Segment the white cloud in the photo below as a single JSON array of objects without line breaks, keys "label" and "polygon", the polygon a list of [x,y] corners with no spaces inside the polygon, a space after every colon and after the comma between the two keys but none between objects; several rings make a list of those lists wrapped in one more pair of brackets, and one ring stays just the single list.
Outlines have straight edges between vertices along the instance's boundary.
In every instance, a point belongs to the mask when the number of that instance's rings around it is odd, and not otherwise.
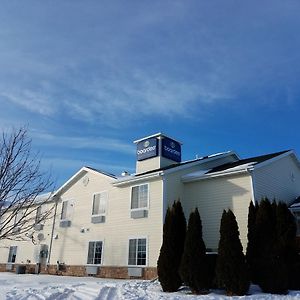
[{"label": "white cloud", "polygon": [[78,149],[85,149],[108,150],[113,152],[117,152],[127,154],[134,154],[135,150],[133,144],[125,143],[120,140],[98,136],[80,137],[67,136],[63,136],[53,135],[49,133],[42,132],[36,131],[32,131],[32,135],[35,141],[43,145],[51,145],[51,147],[62,147],[66,149],[71,149],[69,148]]},{"label": "white cloud", "polygon": [[55,111],[55,105],[53,105],[53,101],[51,101],[47,95],[34,91],[26,89],[22,90],[24,91],[16,92],[12,91],[6,92],[0,92],[0,97],[3,97],[9,101],[15,104],[24,108],[29,111],[48,116],[53,114]]}]

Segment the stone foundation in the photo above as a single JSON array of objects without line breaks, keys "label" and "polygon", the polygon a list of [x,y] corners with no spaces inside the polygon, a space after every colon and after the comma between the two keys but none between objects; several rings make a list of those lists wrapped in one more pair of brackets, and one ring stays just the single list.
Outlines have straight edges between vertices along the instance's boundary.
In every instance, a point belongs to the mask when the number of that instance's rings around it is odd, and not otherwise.
[{"label": "stone foundation", "polygon": [[[65,276],[79,276],[77,277],[92,276],[102,278],[128,279],[142,279],[149,280],[153,279],[157,277],[157,269],[153,267],[148,267],[142,268],[142,277],[132,277],[128,275],[128,267],[103,266],[99,266],[98,271],[96,275],[88,275],[86,272],[86,266],[66,265],[61,266],[60,270],[57,270],[57,265],[50,265],[48,266],[41,266],[40,271],[41,274],[47,274]],[[16,272],[16,267],[20,264],[13,264],[11,270],[7,270],[7,264],[0,264],[0,272]],[[26,264],[26,273],[34,274],[36,269],[36,265],[30,264]]]}]

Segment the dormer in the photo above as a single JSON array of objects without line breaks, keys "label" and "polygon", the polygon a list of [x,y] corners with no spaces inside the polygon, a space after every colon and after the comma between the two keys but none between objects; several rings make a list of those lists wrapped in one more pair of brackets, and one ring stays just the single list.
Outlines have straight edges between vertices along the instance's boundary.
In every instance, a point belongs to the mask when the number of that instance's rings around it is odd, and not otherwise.
[{"label": "dormer", "polygon": [[153,135],[145,137],[133,142],[136,144],[136,174],[138,174],[166,167],[170,165],[179,164],[181,161],[181,147],[182,143],[161,133],[158,133]]}]

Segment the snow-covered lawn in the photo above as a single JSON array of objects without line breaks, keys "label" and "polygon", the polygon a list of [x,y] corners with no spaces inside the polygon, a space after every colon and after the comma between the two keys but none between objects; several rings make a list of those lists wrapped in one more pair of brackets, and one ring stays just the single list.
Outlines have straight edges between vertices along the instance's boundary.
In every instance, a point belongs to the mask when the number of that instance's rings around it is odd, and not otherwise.
[{"label": "snow-covered lawn", "polygon": [[155,282],[138,280],[120,280],[79,277],[40,275],[4,273],[0,273],[0,299],[29,299],[46,299],[50,300],[65,299],[82,299],[86,300],[93,299],[111,299],[109,300],[120,299],[128,300],[137,299],[170,299],[177,300],[186,299],[190,300],[195,299],[211,300],[220,299],[277,299],[300,299],[300,291],[294,291],[285,296],[277,295],[263,294],[256,286],[252,286],[250,290],[251,296],[239,297],[227,297],[222,294],[222,291],[215,291],[207,295],[199,296],[191,295],[186,288],[176,293],[163,293],[159,284],[156,280]]}]

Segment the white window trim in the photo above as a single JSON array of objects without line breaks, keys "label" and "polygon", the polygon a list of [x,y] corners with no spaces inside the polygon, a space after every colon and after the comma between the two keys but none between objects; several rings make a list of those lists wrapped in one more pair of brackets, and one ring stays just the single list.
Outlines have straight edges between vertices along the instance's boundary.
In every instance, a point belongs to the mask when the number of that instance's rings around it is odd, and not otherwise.
[{"label": "white window trim", "polygon": [[[108,207],[108,196],[109,198],[108,190],[104,190],[104,191],[93,193],[92,202],[92,217],[102,216],[106,216]],[[105,213],[97,214],[93,214],[93,208],[94,200],[94,196],[98,194],[102,194],[100,193],[106,193],[107,196],[105,206]]]},{"label": "white window trim", "polygon": [[[137,267],[135,268],[143,267],[147,267],[149,264],[148,260],[149,258],[149,240],[148,236],[130,236],[128,237],[127,246],[127,255],[126,259],[127,259],[125,266],[126,265],[129,267]],[[129,257],[129,241],[132,239],[146,239],[146,264],[144,265],[131,265],[128,263]]]},{"label": "white window trim", "polygon": [[86,252],[88,256],[89,247],[89,243],[92,242],[102,242],[101,258],[101,263],[99,264],[90,264],[86,263],[86,266],[101,266],[103,265],[104,255],[104,239],[100,239],[96,240],[88,240],[87,245],[87,250]]},{"label": "white window trim", "polygon": [[[150,187],[149,183],[141,183],[143,184],[139,184],[137,185],[131,186],[130,191],[130,201],[129,205],[130,211],[134,211],[149,210],[150,206],[150,190],[149,186]],[[132,191],[134,187],[143,186],[141,185],[146,185],[148,186],[147,191],[148,189],[147,196],[147,206],[142,208],[131,208],[132,196]]]}]

